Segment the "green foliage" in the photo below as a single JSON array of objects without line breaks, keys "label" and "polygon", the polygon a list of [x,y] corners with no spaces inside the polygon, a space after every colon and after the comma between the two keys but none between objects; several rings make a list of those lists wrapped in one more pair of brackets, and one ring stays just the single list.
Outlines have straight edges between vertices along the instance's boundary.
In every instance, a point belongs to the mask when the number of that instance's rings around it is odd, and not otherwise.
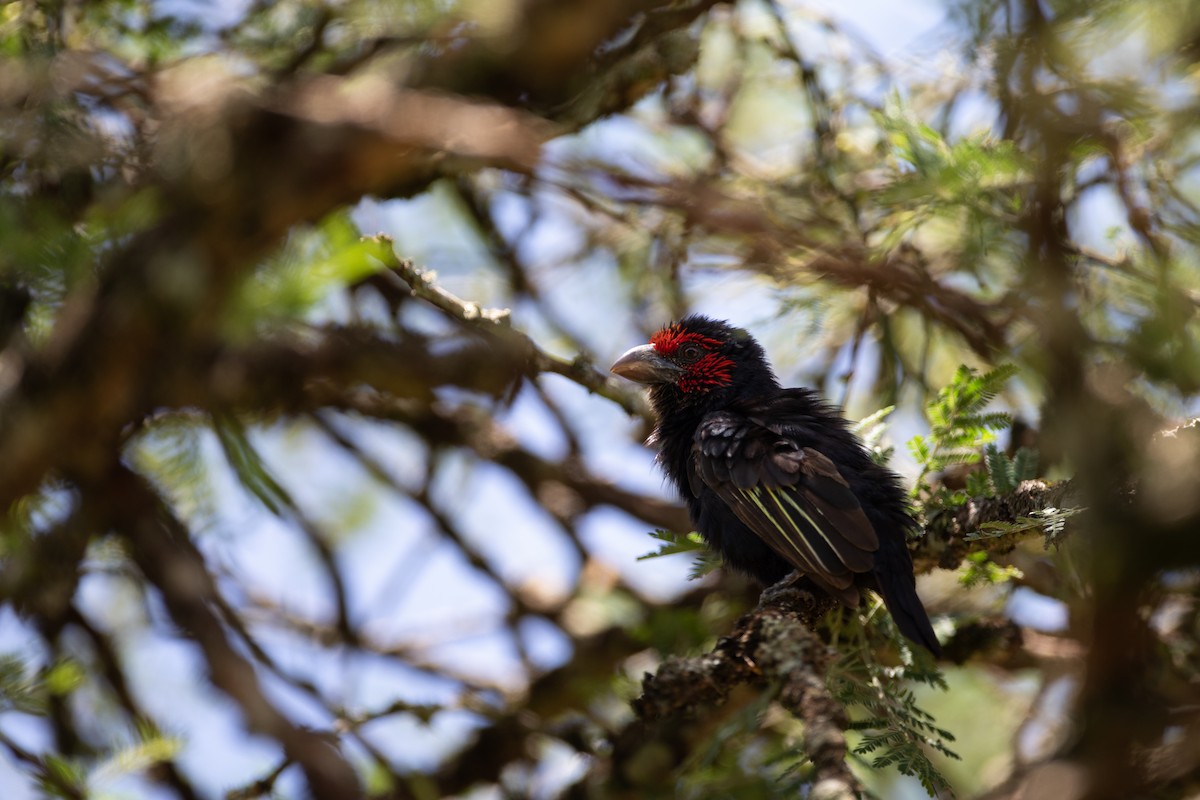
[{"label": "green foliage", "polygon": [[123,775],[144,771],[174,758],[181,750],[182,744],[178,739],[162,736],[148,729],[139,730],[139,740],[113,753],[104,761],[97,765],[91,774],[91,782],[100,784],[111,781]]},{"label": "green foliage", "polygon": [[987,551],[980,551],[966,554],[964,563],[958,579],[960,584],[969,588],[981,585],[993,585],[1005,583],[1023,576],[1022,570],[1010,565],[1000,565],[994,562]]},{"label": "green foliage", "polygon": [[76,661],[69,659],[63,659],[50,666],[44,673],[43,682],[47,693],[56,696],[65,696],[73,692],[84,682],[85,674],[83,667]]},{"label": "green foliage", "polygon": [[65,758],[51,754],[44,757],[35,769],[35,777],[44,796],[72,800],[84,797],[106,796],[105,787],[123,776],[146,771],[177,756],[183,745],[178,739],[163,736],[149,728],[140,728],[133,742],[109,752],[104,758]]},{"label": "green foliage", "polygon": [[875,119],[890,148],[889,156],[893,162],[892,180],[878,198],[882,206],[890,208],[885,246],[893,249],[918,233],[936,231],[953,251],[962,271],[986,277],[995,271],[996,264],[1013,248],[1008,221],[1020,205],[1020,189],[1029,176],[1029,161],[1014,142],[995,139],[991,131],[949,139],[893,96]]},{"label": "green foliage", "polygon": [[[52,753],[44,755],[33,765],[32,775],[45,797],[72,798],[95,796],[104,785],[124,775],[144,771],[177,755],[183,744],[178,740],[162,736],[150,725],[136,727],[134,740],[87,758],[66,758]],[[0,712],[16,712],[40,716],[48,714],[47,700],[52,696],[66,697],[80,688],[86,679],[85,667],[73,659],[61,659],[40,670],[31,669],[23,656],[10,653],[0,655]]]},{"label": "green foliage", "polygon": [[1003,390],[1004,386],[1017,372],[1016,366],[1002,365],[982,374],[965,365],[959,367],[950,383],[940,391],[934,402],[926,409],[931,431],[928,435],[918,435],[909,440],[908,447],[921,469],[913,489],[914,496],[925,498],[926,505],[957,505],[965,501],[965,495],[954,495],[943,488],[934,492],[928,480],[930,475],[954,466],[976,464],[981,460],[980,448],[994,440],[996,432],[1011,425],[1011,415],[1001,412],[985,412],[986,406]]},{"label": "green foliage", "polygon": [[988,478],[990,482],[991,494],[1000,495],[1013,493],[1021,482],[1035,478],[1038,464],[1038,457],[1036,451],[1022,447],[1010,458],[993,443],[985,445],[984,456]]},{"label": "green foliage", "polygon": [[236,339],[252,337],[265,328],[285,322],[301,320],[333,292],[380,270],[383,263],[372,255],[377,252],[377,244],[363,237],[345,212],[326,217],[317,227],[292,232],[280,252],[257,270],[244,282],[232,302],[228,313],[227,334]]},{"label": "green foliage", "polygon": [[912,203],[957,210],[981,206],[980,210],[994,212],[1009,205],[1011,196],[996,191],[1000,189],[1011,190],[1027,177],[1027,162],[1013,141],[998,141],[986,134],[966,137],[950,143],[936,130],[905,109],[897,97],[893,96],[884,112],[876,114],[876,121],[885,133],[893,155],[902,164],[901,177],[892,183],[884,195],[885,202],[912,207]]},{"label": "green foliage", "polygon": [[701,578],[720,566],[720,557],[708,547],[698,532],[692,531],[685,534],[659,529],[650,533],[651,537],[660,542],[659,549],[639,556],[637,560],[643,560],[682,553],[693,553],[694,560],[688,579],[694,580]]},{"label": "green foliage", "polygon": [[[946,682],[930,656],[923,650],[913,648],[902,636],[886,614],[870,616],[871,624],[864,624],[864,616],[840,611],[834,634],[843,656],[828,670],[827,681],[831,692],[847,708],[852,720],[848,730],[859,732],[861,737],[851,750],[854,756],[869,757],[871,769],[882,769],[893,766],[904,775],[916,777],[931,796],[950,789],[949,784],[930,759],[927,750],[931,749],[953,759],[960,758],[948,745],[956,739],[952,733],[938,726],[932,716],[918,705],[910,683],[920,683],[945,691]],[[898,649],[904,662],[899,666],[886,665],[877,657],[880,649]]]},{"label": "green foliage", "polygon": [[942,505],[956,505],[970,497],[978,497],[989,496],[993,494],[993,485],[989,474],[985,471],[971,471],[966,476],[966,483],[964,491],[950,497],[951,501]]},{"label": "green foliage", "polygon": [[1018,535],[1033,530],[1041,529],[1045,537],[1044,545],[1046,549],[1057,544],[1065,529],[1066,521],[1084,509],[1074,507],[1064,509],[1048,507],[1033,512],[1027,516],[1020,516],[1014,522],[992,521],[981,523],[978,531],[971,532],[963,536],[965,541],[980,541]]},{"label": "green foliage", "polygon": [[870,454],[873,461],[878,464],[885,465],[889,462],[894,452],[894,447],[882,447],[881,442],[883,436],[886,432],[888,425],[887,419],[896,407],[892,405],[883,408],[864,418],[852,426],[851,430],[859,437]]},{"label": "green foliage", "polygon": [[209,430],[206,419],[200,415],[188,414],[169,414],[158,417],[147,424],[145,430],[135,437],[127,448],[127,455],[142,473],[151,477],[170,498],[180,513],[198,527],[207,527],[216,516],[214,492],[207,465],[203,455],[203,441]]},{"label": "green foliage", "polygon": [[723,755],[741,749],[729,746],[748,733],[756,730],[761,724],[763,715],[767,710],[773,698],[770,692],[763,692],[716,729],[704,748],[697,751],[695,759],[695,766],[701,769],[718,766]]},{"label": "green foliage", "polygon": [[652,609],[642,621],[632,627],[631,634],[659,653],[668,654],[686,652],[712,645],[713,629],[719,630],[722,623],[728,627],[730,619],[714,620],[712,613],[690,608]]},{"label": "green foliage", "polygon": [[279,483],[252,444],[244,426],[234,418],[225,416],[214,420],[214,428],[229,464],[244,488],[248,491],[273,513],[279,515],[293,504],[285,488]]},{"label": "green foliage", "polygon": [[53,696],[64,697],[72,693],[85,681],[85,670],[76,660],[64,658],[40,670],[31,670],[25,658],[18,654],[0,654],[0,712],[13,711],[34,715],[45,715],[47,698]]},{"label": "green foliage", "polygon": [[0,654],[0,711],[14,711],[30,714],[39,714],[44,713],[45,684],[30,673],[25,659],[17,654]]},{"label": "green foliage", "polygon": [[88,796],[86,767],[77,760],[71,760],[51,754],[45,757],[36,776],[39,787],[45,796],[72,800]]}]

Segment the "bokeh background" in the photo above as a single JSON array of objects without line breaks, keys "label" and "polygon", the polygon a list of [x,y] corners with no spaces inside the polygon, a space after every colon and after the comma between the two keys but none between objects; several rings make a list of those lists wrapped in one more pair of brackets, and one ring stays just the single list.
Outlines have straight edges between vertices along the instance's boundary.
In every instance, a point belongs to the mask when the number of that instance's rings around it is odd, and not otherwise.
[{"label": "bokeh background", "polygon": [[[667,657],[703,654],[757,603],[758,587],[718,570],[697,578],[686,517],[654,466],[645,401],[605,367],[664,323],[693,310],[733,321],[759,336],[785,384],[816,386],[856,421],[891,407],[872,443],[907,480],[934,535],[914,544],[921,591],[949,654],[938,675],[884,629],[874,605],[817,627],[837,654],[843,625],[857,626],[880,693],[911,698],[941,730],[867,751],[864,729],[894,730],[899,721],[850,709],[847,763],[866,791],[880,797],[1192,797],[1200,788],[1200,447],[1183,424],[1199,413],[1200,8],[1185,0],[928,0],[912,3],[769,0],[365,0],[214,2],[47,1],[0,4],[0,500],[0,797],[29,798],[471,797],[814,797],[819,775],[804,756],[804,725],[774,703],[770,687],[742,687],[668,736],[632,710],[642,680]],[[1020,420],[981,419],[955,441],[929,410],[963,364],[981,373],[1013,364],[987,408]],[[1024,497],[977,462],[986,443],[1037,454]],[[685,552],[655,558],[657,530]],[[890,748],[931,761],[876,763]]]}]

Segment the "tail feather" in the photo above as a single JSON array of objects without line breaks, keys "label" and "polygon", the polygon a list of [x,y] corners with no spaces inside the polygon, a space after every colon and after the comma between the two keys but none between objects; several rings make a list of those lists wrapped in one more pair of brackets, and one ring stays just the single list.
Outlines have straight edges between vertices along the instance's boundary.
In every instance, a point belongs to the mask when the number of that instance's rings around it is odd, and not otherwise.
[{"label": "tail feather", "polygon": [[941,647],[933,630],[927,613],[917,593],[910,556],[903,542],[892,543],[889,536],[878,554],[874,575],[880,593],[900,632],[910,640],[925,647],[936,657],[941,657]]}]

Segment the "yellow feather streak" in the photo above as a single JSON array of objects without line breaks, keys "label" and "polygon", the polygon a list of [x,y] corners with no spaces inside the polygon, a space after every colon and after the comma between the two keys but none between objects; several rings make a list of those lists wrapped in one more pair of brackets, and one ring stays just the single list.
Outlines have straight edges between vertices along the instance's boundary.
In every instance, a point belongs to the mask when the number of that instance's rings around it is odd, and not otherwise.
[{"label": "yellow feather streak", "polygon": [[791,519],[783,505],[784,500],[800,514],[805,521],[825,540],[836,553],[836,549],[830,539],[807,511],[797,504],[793,498],[781,492],[767,491],[766,494],[772,501],[789,525],[784,525],[767,509],[762,500],[762,486],[739,490],[741,494],[753,503],[789,544],[803,556],[806,552],[811,557],[806,559],[812,566],[820,565],[825,573],[833,575],[844,571],[840,564],[832,567],[823,561],[812,546],[800,535],[798,543],[792,534],[796,529],[791,525]]}]

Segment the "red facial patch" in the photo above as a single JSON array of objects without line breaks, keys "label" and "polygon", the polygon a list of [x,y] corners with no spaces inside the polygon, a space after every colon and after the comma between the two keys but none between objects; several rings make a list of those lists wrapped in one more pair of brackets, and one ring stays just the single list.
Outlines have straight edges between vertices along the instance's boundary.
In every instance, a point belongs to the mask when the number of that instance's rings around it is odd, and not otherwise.
[{"label": "red facial patch", "polygon": [[658,353],[666,357],[672,356],[682,344],[690,342],[698,344],[710,349],[716,349],[724,345],[721,341],[692,332],[685,331],[677,325],[672,325],[664,328],[653,335],[650,342]]},{"label": "red facial patch", "polygon": [[[679,389],[685,392],[700,391],[727,385],[731,382],[731,373],[734,364],[733,360],[716,352],[708,352],[694,362],[686,366],[686,371],[677,382]],[[683,329],[677,325],[671,325],[659,331],[651,337],[651,343],[657,353],[668,358],[673,357],[680,347],[688,343],[697,344],[709,350],[718,350],[724,345],[722,341]]]},{"label": "red facial patch", "polygon": [[685,392],[703,390],[728,385],[731,381],[731,373],[734,361],[717,353],[708,353],[687,368],[687,372],[683,374],[677,382],[680,389]]}]

